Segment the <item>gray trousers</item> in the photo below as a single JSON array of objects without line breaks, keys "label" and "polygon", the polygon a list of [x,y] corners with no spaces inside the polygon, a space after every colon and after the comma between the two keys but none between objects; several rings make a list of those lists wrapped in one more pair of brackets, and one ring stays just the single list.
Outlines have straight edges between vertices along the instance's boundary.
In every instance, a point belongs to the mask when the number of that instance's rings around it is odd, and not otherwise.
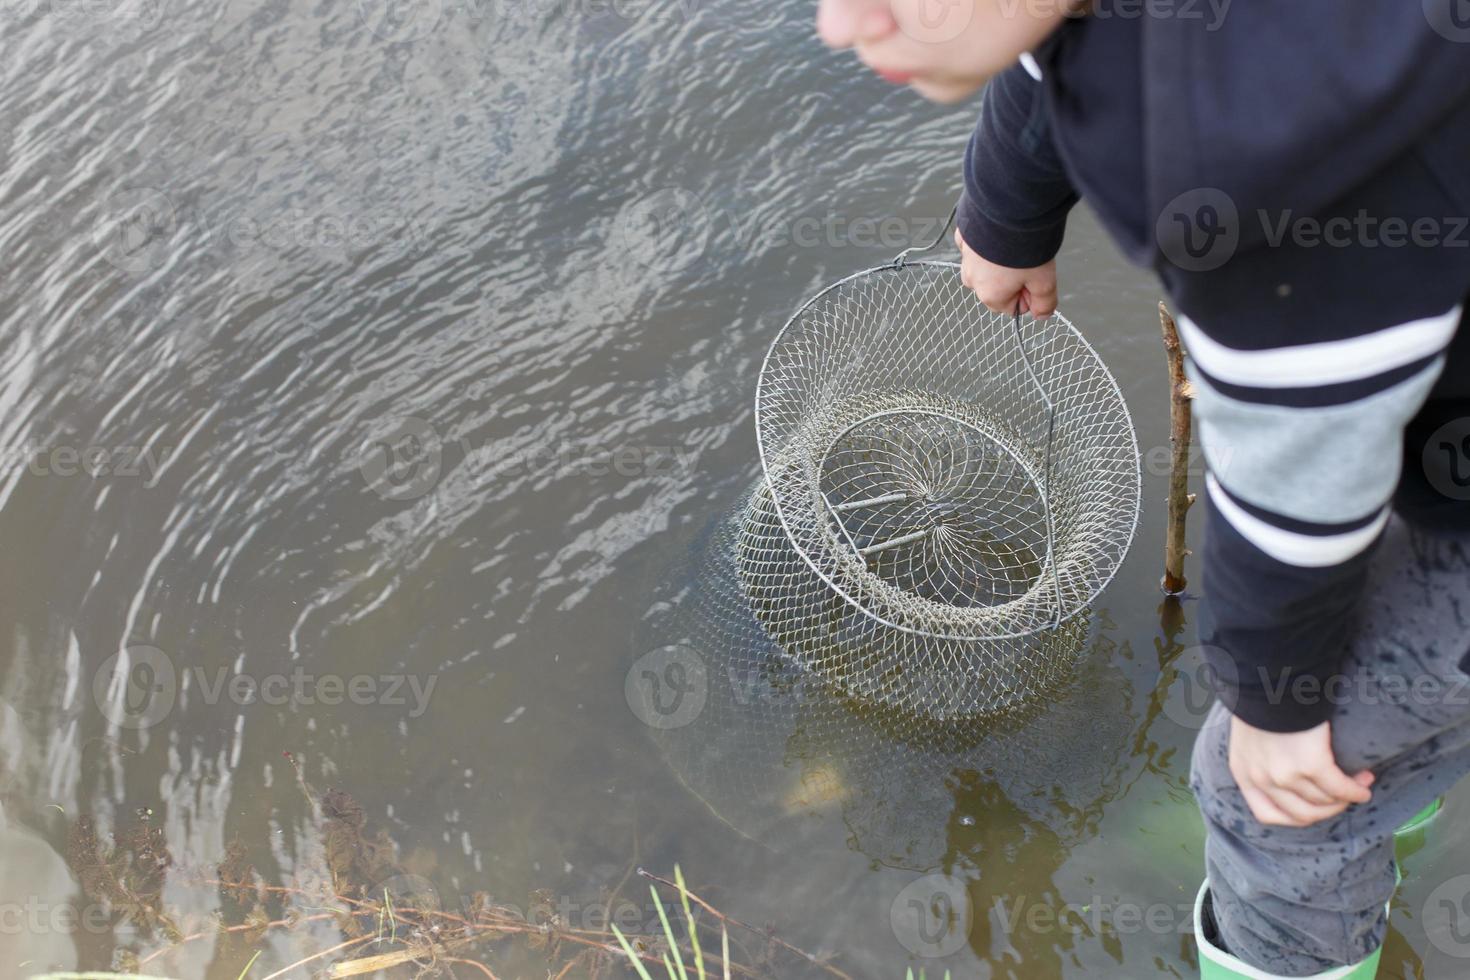
[{"label": "gray trousers", "polygon": [[1266,973],[1299,978],[1361,961],[1383,943],[1387,927],[1385,906],[1395,890],[1393,832],[1470,771],[1470,679],[1461,663],[1470,653],[1470,536],[1431,535],[1393,518],[1384,533],[1352,645],[1339,677],[1317,694],[1333,700],[1332,734],[1337,763],[1348,775],[1370,767],[1376,774],[1372,800],[1308,828],[1267,827],[1254,819],[1228,768],[1229,714],[1216,703],[1195,743],[1191,780],[1207,829],[1206,866],[1219,934],[1229,952]]}]

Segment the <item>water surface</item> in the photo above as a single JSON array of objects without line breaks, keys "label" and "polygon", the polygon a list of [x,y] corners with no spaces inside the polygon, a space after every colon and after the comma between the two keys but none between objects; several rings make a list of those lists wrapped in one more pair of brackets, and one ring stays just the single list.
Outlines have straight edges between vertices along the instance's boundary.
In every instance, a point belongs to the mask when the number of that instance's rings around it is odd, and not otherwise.
[{"label": "water surface", "polygon": [[[525,908],[542,888],[582,922],[637,865],[684,872],[719,907],[870,978],[900,977],[909,965],[961,977],[1188,976],[1193,959],[1184,919],[1201,870],[1199,823],[1187,791],[1187,754],[1202,707],[1191,700],[1192,628],[1162,628],[1157,607],[1167,400],[1152,281],[1123,265],[1086,212],[1076,214],[1062,259],[1062,304],[1121,380],[1145,453],[1143,524],[1129,560],[1094,612],[1080,674],[1050,722],[1004,739],[947,739],[763,692],[701,749],[646,724],[624,695],[670,572],[688,566],[757,473],[751,407],[758,364],[775,329],[813,289],[932,236],[952,203],[975,107],[935,108],[862,73],[814,42],[809,5],[587,0],[228,2],[9,0],[0,9],[0,253],[0,543],[0,897],[21,927],[0,930],[0,974],[108,967],[126,947],[157,948],[104,909],[100,926],[70,926],[55,909],[89,902],[64,858],[79,819],[108,832],[159,827],[173,860],[162,898],[205,924],[227,899],[197,882],[239,841],[264,881],[289,885],[320,877],[324,842],[288,754],[309,786],[347,791],[449,907],[480,890]],[[263,976],[342,938],[320,922],[246,942],[206,937],[148,965],[159,975],[199,977]],[[965,929],[914,933],[903,916],[948,894]],[[484,954],[501,977],[546,975],[536,952],[509,945]],[[1436,881],[1408,882],[1399,923],[1430,962],[1417,904]],[[1421,867],[1455,852],[1439,840]],[[712,713],[740,691],[714,692]]]}]

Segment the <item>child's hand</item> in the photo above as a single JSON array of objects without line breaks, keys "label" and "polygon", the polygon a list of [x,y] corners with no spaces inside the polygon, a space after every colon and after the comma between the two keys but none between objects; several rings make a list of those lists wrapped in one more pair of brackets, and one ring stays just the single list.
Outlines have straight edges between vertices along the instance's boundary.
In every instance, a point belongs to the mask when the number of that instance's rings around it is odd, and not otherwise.
[{"label": "child's hand", "polygon": [[1374,774],[1367,770],[1350,777],[1337,766],[1331,744],[1330,721],[1297,733],[1277,733],[1258,729],[1232,716],[1229,746],[1229,767],[1253,814],[1263,825],[1305,827],[1340,814],[1351,804],[1369,802]]},{"label": "child's hand", "polygon": [[1055,312],[1057,304],[1057,284],[1056,265],[1054,260],[1033,268],[1017,269],[996,265],[983,258],[968,247],[957,229],[955,240],[962,256],[961,277],[964,284],[973,290],[987,308],[998,313],[1015,314],[1018,300],[1021,313],[1029,312],[1038,317],[1048,316]]}]

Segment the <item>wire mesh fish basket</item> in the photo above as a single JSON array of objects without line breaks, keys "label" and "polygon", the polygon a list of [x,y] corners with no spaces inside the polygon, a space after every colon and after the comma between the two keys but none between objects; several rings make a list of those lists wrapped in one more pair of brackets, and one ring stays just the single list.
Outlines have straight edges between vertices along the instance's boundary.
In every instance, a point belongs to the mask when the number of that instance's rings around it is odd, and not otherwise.
[{"label": "wire mesh fish basket", "polygon": [[989,313],[961,281],[957,264],[897,260],[840,280],[807,300],[778,333],[761,368],[754,410],[768,504],[755,500],[736,553],[748,599],[773,641],[854,695],[939,717],[1006,712],[1047,690],[1079,643],[1074,622],[1114,576],[1134,538],[1140,507],[1139,455],[1132,421],[1117,384],[1091,345],[1060,313],[1043,319]]}]

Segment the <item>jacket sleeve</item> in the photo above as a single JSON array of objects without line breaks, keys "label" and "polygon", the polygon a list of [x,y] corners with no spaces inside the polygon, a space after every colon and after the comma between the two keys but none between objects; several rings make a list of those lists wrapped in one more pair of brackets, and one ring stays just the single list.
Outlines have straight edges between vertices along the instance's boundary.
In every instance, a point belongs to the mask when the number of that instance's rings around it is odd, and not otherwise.
[{"label": "jacket sleeve", "polygon": [[1459,307],[1350,338],[1246,350],[1223,345],[1221,327],[1180,316],[1181,334],[1190,353],[1196,415],[1209,468],[1200,637],[1218,682],[1217,693],[1233,714],[1254,727],[1280,732],[1303,731],[1329,719],[1348,694],[1340,666],[1353,634],[1367,580],[1368,567],[1401,477],[1406,425],[1416,416],[1439,376],[1462,312]]},{"label": "jacket sleeve", "polygon": [[965,155],[965,188],[957,208],[957,226],[966,244],[986,260],[1010,268],[1029,268],[1049,262],[1060,249],[1068,212],[1078,199],[1053,143],[1044,100],[1043,85],[1020,62],[994,78],[988,85],[978,123]]}]

